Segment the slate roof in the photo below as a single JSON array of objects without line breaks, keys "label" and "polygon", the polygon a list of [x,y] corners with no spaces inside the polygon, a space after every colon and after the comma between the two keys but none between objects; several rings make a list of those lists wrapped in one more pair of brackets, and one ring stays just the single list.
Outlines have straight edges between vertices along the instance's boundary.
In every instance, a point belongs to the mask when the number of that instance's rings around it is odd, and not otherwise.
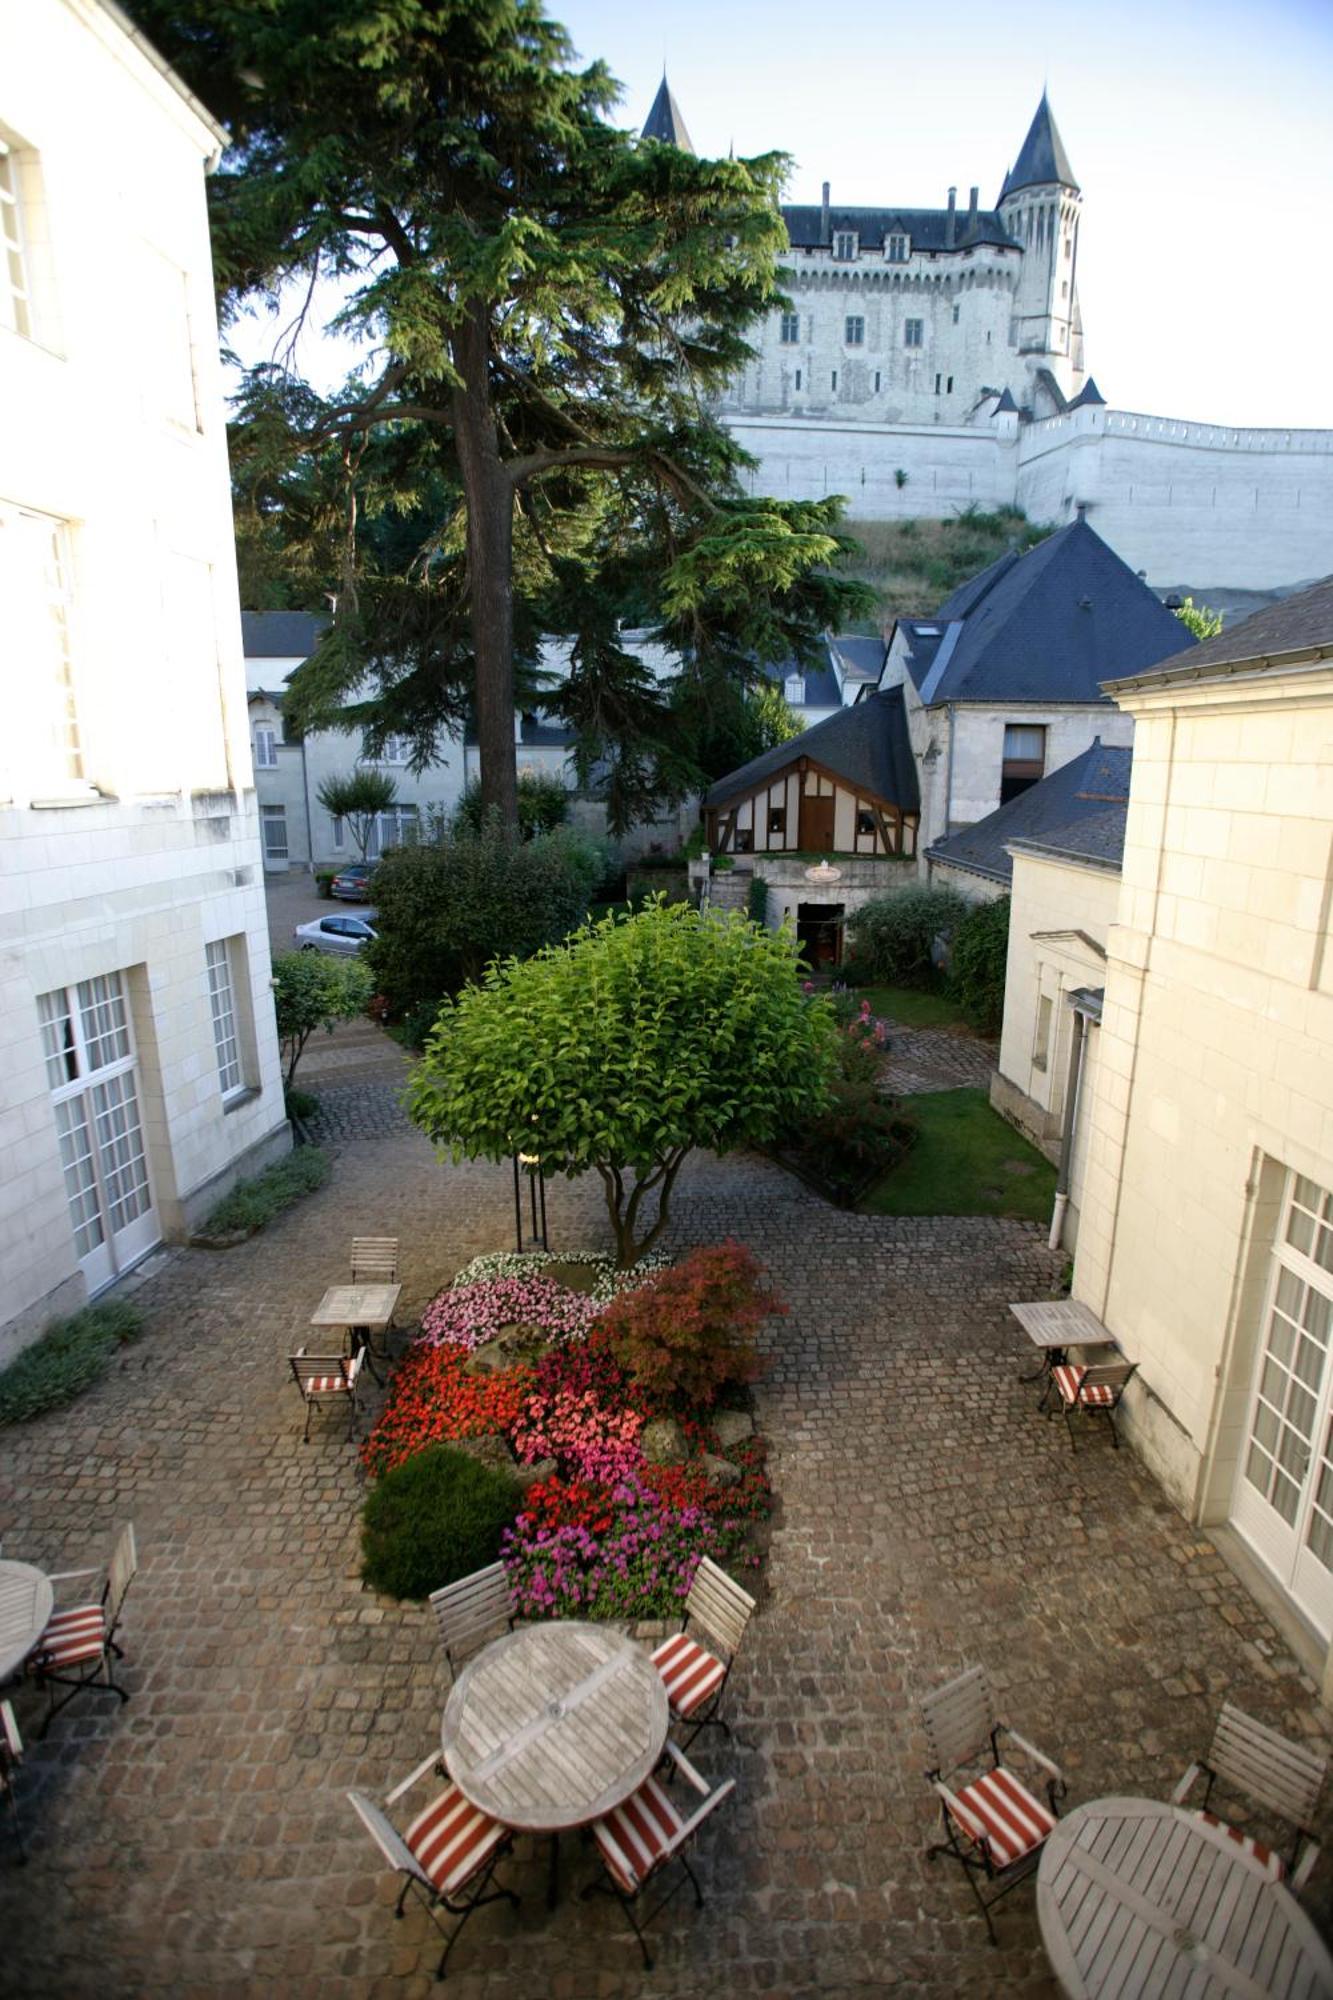
[{"label": "slate roof", "polygon": [[[1150,682],[1160,676],[1205,677],[1245,664],[1270,665],[1279,671],[1283,656],[1333,649],[1333,575],[1306,589],[1264,607],[1246,619],[1210,639],[1153,663]],[[1104,683],[1111,690],[1121,683],[1132,685],[1140,676],[1123,674]]]},{"label": "slate roof", "polygon": [[673,145],[680,150],[691,154],[695,151],[677,102],[671,92],[664,72],[660,86],[642,130],[642,137]]},{"label": "slate roof", "polygon": [[1010,389],[1006,386],[1000,397],[993,414],[997,415],[1003,413],[1017,414],[1018,406],[1013,397]]},{"label": "slate roof", "polygon": [[314,650],[317,640],[329,622],[328,617],[300,611],[272,611],[268,612],[242,612],[243,650],[245,658],[307,658]]},{"label": "slate roof", "polygon": [[1050,109],[1047,95],[1045,89],[1017,160],[1006,177],[1000,199],[1026,186],[1058,184],[1077,190],[1078,186]]},{"label": "slate roof", "polygon": [[849,786],[910,813],[920,810],[916,767],[911,752],[901,687],[895,687],[837,712],[795,738],[760,755],[718,781],[705,793],[704,805],[714,807],[746,794],[807,755]]},{"label": "slate roof", "polygon": [[845,679],[852,681],[878,681],[887,651],[884,638],[859,635],[843,635],[832,638],[831,645],[841,664]]},{"label": "slate roof", "polygon": [[953,593],[933,618],[899,622],[908,642],[906,666],[924,706],[949,702],[1079,704],[1104,702],[1101,685],[1117,675],[1134,674],[1180,651],[1182,626],[1142,581],[1081,518],[1020,556],[1010,551]]},{"label": "slate roof", "polygon": [[782,662],[764,664],[761,670],[766,678],[781,686],[789,676],[799,676],[804,684],[800,702],[801,707],[834,708],[840,706],[842,695],[832,665],[826,664],[815,667],[805,667],[792,658]]},{"label": "slate roof", "polygon": [[1118,868],[1122,861],[1132,759],[1129,747],[1108,747],[1098,737],[1087,750],[978,822],[930,846],[929,858],[1005,883],[1012,879],[1012,862],[1007,843],[1074,856]]},{"label": "slate roof", "polygon": [[1097,386],[1094,378],[1089,376],[1080,392],[1067,406],[1070,410],[1093,405],[1104,406],[1106,401]]},{"label": "slate roof", "polygon": [[972,223],[966,210],[955,211],[955,238],[952,247],[947,244],[948,209],[899,209],[875,207],[829,207],[829,243],[822,236],[823,210],[820,204],[783,206],[782,213],[793,249],[828,247],[837,231],[856,231],[860,249],[882,251],[888,235],[907,234],[912,251],[955,251],[983,243],[1019,249],[997,213],[980,210]]}]

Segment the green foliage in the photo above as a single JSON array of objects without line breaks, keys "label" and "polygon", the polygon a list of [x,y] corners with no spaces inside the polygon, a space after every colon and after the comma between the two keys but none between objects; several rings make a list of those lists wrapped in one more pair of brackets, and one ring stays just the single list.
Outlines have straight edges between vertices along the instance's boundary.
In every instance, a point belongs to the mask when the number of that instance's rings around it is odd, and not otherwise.
[{"label": "green foliage", "polygon": [[428,843],[387,853],[378,865],[376,878],[377,936],[365,950],[375,983],[396,1016],[433,1015],[445,998],[481,976],[494,958],[523,959],[563,938],[583,920],[606,864],[598,845],[564,828],[511,846],[501,838],[497,817],[491,814],[480,833],[454,827]]},{"label": "green foliage", "polygon": [[992,902],[973,905],[952,930],[949,983],[970,1023],[984,1034],[999,1034],[1003,1017],[1010,910],[1010,899],[1005,897]]},{"label": "green foliage", "polygon": [[667,695],[619,641],[624,619],[650,624],[683,653],[690,685],[717,688],[810,646],[869,604],[864,590],[829,567],[851,553],[837,498],[779,501],[743,493],[744,450],[709,412],[709,400],[750,358],[749,336],[778,294],[783,156],[712,160],[632,136],[608,120],[619,90],[600,62],[577,68],[570,38],[530,0],[230,0],[139,0],[135,16],[174,67],[228,125],[234,140],[207,186],[224,317],[287,286],[298,316],[320,277],[335,281],[339,330],[365,341],[367,361],[327,397],[279,361],[248,371],[232,439],[238,533],[248,588],[317,610],[335,592],[338,610],[315,655],[292,677],[286,714],[294,727],[349,726],[409,736],[424,766],[439,734],[475,712],[485,798],[516,833],[513,716],[519,679],[535,664],[543,632],[568,639],[572,666],[553,703],[575,730],[580,784],[599,782],[616,831],[688,789],[692,755]]},{"label": "green foliage", "polygon": [[[559,777],[541,773],[524,772],[519,775],[517,789],[519,831],[522,839],[529,840],[539,834],[550,833],[567,821],[572,795]],[[457,829],[476,835],[481,832],[484,813],[480,785],[473,784],[467,787],[455,811],[454,824]]]},{"label": "green foliage", "polygon": [[337,870],[322,870],[315,870],[314,879],[320,897],[328,899],[331,895],[332,883]]},{"label": "green foliage", "polygon": [[853,949],[852,974],[859,982],[882,981],[912,986],[928,984],[933,977],[932,948],[937,937],[950,932],[969,910],[968,902],[954,891],[921,885],[899,889],[887,896],[870,901],[849,915],[847,926]]},{"label": "green foliage", "polygon": [[51,1322],[39,1338],[0,1371],[0,1426],[22,1422],[64,1405],[101,1377],[119,1346],[136,1338],[142,1330],[143,1314],[125,1301],[109,1301],[85,1308],[67,1318]]},{"label": "green foliage", "polygon": [[502,1534],[518,1514],[522,1492],[517,1479],[463,1451],[435,1445],[411,1456],[383,1475],[364,1501],[362,1536],[362,1578],[371,1588],[400,1599],[421,1600],[434,1591],[498,1560]]},{"label": "green foliage", "polygon": [[319,1147],[310,1146],[298,1148],[257,1176],[240,1180],[214,1208],[195,1235],[200,1241],[259,1229],[301,1197],[318,1189],[328,1178],[330,1167],[328,1156]]},{"label": "green foliage", "polygon": [[[656,901],[640,915],[585,926],[560,947],[491,967],[481,987],[468,987],[443,1012],[407,1094],[412,1119],[457,1157],[503,1160],[519,1149],[540,1154],[545,1174],[599,1173],[623,1266],[652,1244],[667,1221],[671,1189],[683,1158],[697,1145],[720,1151],[768,1140],[822,1102],[837,1035],[823,1002],[806,1003],[799,990],[792,933],[760,930],[741,917]],[[645,1203],[657,1194],[658,1217],[645,1231]]]},{"label": "green foliage", "polygon": [[768,908],[768,885],[764,879],[755,874],[751,878],[747,892],[747,916],[751,922],[761,926],[766,925]]},{"label": "green foliage", "polygon": [[331,1034],[339,1022],[363,1015],[374,993],[373,976],[361,956],[338,957],[313,951],[296,951],[279,956],[272,965],[274,1002],[286,1087],[290,1090],[297,1065],[311,1036],[320,1029]]},{"label": "green foliage", "polygon": [[748,688],[738,682],[698,684],[693,677],[682,677],[672,692],[672,717],[680,735],[675,754],[682,770],[693,768],[692,789],[699,790],[761,754],[799,735],[805,726],[786,701],[781,685],[765,678]]},{"label": "green foliage", "polygon": [[673,1407],[689,1415],[712,1405],[723,1391],[752,1382],[761,1370],[755,1335],[766,1316],[787,1311],[779,1299],[761,1285],[761,1266],[745,1245],[732,1241],[702,1249],[610,1302],[599,1317],[615,1357],[652,1409]]},{"label": "green foliage", "polygon": [[888,617],[932,614],[953,590],[1013,548],[1021,554],[1051,534],[1054,528],[1031,523],[1020,509],[1003,507],[990,512],[971,506],[949,519],[916,518],[848,523],[848,532],[856,538],[857,553],[846,562],[846,573],[856,577],[876,593],[877,613],[861,629],[879,633]]},{"label": "green foliage", "polygon": [[366,770],[326,779],[317,787],[316,796],[321,806],[333,818],[343,820],[349,827],[363,863],[366,859],[368,844],[376,817],[396,803],[397,793],[394,780],[385,773]]},{"label": "green foliage", "polygon": [[316,1113],[319,1107],[319,1100],[315,1094],[298,1088],[288,1088],[284,1094],[284,1107],[288,1118],[309,1121]]},{"label": "green foliage", "polygon": [[788,1135],[779,1155],[817,1185],[837,1205],[844,1206],[855,1200],[872,1180],[893,1170],[916,1139],[916,1124],[899,1103],[885,1096],[871,1080],[842,1076],[833,1084],[827,1108]]},{"label": "green foliage", "polygon": [[1196,606],[1191,596],[1186,596],[1180,604],[1173,607],[1175,616],[1198,640],[1203,641],[1219,634],[1224,626],[1223,614],[1203,605]]},{"label": "green foliage", "polygon": [[857,1204],[866,1213],[902,1215],[1011,1215],[1045,1224],[1050,1218],[1056,1178],[1054,1166],[993,1110],[983,1089],[962,1088],[914,1095],[902,1100],[900,1108],[917,1127],[918,1137],[908,1156]]}]

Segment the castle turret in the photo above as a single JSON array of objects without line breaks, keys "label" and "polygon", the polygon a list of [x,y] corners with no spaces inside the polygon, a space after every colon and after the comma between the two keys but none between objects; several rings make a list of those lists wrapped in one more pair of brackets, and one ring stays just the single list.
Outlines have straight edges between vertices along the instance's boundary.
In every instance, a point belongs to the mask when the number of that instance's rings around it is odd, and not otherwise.
[{"label": "castle turret", "polygon": [[642,132],[641,137],[672,145],[685,152],[693,154],[694,148],[678,105],[669,87],[664,69],[662,80]]},{"label": "castle turret", "polygon": [[[1044,92],[1016,162],[1006,176],[997,209],[1009,233],[1023,248],[1022,272],[1014,299],[1011,347],[1015,348],[1024,368],[1023,401],[1041,409],[1043,389],[1050,408],[1078,392],[1083,378],[1082,338],[1076,288],[1078,231],[1082,197]],[[1049,393],[1052,381],[1059,396]]]}]

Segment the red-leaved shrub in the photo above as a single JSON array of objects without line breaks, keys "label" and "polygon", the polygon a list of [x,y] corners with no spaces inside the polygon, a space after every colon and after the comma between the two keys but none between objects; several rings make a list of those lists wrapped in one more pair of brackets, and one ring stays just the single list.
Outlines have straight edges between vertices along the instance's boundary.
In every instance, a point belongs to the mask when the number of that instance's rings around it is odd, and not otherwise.
[{"label": "red-leaved shrub", "polygon": [[756,1330],[767,1315],[787,1312],[786,1306],[761,1284],[761,1267],[748,1248],[730,1238],[724,1244],[701,1249],[632,1292],[621,1295],[604,1309],[599,1320],[615,1357],[651,1407],[692,1411],[710,1407],[724,1389],[755,1380],[761,1365],[755,1342]]}]

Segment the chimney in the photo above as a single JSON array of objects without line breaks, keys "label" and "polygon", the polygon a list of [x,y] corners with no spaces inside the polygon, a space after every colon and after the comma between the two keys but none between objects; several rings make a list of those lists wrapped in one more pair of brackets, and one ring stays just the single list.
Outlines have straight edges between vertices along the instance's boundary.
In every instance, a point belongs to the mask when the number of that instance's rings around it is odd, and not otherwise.
[{"label": "chimney", "polygon": [[948,190],[948,205],[945,232],[945,248],[953,249],[955,242],[956,220],[956,187],[951,186]]},{"label": "chimney", "polygon": [[978,209],[979,190],[977,186],[972,186],[969,193],[968,225],[970,231],[975,229],[976,225]]},{"label": "chimney", "polygon": [[820,244],[826,246],[830,243],[830,183],[826,182],[822,184],[822,198],[820,236]]}]

